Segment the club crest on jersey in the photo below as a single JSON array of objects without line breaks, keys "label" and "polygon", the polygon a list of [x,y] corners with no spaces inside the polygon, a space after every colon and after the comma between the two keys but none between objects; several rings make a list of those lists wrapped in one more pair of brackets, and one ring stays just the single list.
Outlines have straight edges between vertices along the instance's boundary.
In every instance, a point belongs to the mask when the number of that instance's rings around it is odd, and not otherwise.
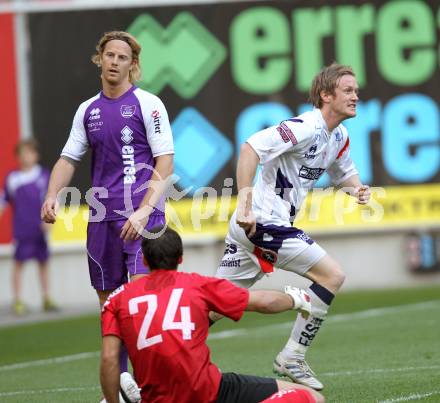
[{"label": "club crest on jersey", "polygon": [[136,110],[136,105],[122,105],[120,109],[121,116],[125,118],[131,118],[134,114]]},{"label": "club crest on jersey", "polygon": [[335,134],[335,140],[339,142],[342,141],[343,136],[342,135],[340,131],[338,130]]},{"label": "club crest on jersey", "polygon": [[285,143],[287,143],[291,141],[293,145],[297,144],[297,140],[290,128],[289,128],[285,122],[281,122],[277,127],[276,129]]}]

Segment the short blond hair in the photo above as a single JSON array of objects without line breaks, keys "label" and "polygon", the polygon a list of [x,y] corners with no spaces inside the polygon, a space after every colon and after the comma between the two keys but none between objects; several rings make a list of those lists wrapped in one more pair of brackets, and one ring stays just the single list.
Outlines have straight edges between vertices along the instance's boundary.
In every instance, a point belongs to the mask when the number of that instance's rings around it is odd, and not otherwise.
[{"label": "short blond hair", "polygon": [[332,64],[323,68],[315,77],[312,83],[310,91],[310,101],[316,108],[320,108],[324,105],[320,94],[323,91],[328,94],[335,94],[335,90],[338,85],[340,78],[345,75],[350,75],[355,76],[353,70],[350,66],[346,65],[341,65],[336,63],[332,63]]},{"label": "short blond hair", "polygon": [[141,51],[141,47],[135,37],[128,33],[123,31],[111,31],[107,32],[101,37],[96,46],[96,53],[92,57],[92,62],[100,67],[102,63],[102,55],[104,51],[105,47],[107,43],[113,40],[120,40],[126,42],[130,46],[132,53],[132,58],[134,62],[133,67],[129,73],[129,80],[132,84],[137,81],[141,78],[141,72],[140,61],[139,56]]}]

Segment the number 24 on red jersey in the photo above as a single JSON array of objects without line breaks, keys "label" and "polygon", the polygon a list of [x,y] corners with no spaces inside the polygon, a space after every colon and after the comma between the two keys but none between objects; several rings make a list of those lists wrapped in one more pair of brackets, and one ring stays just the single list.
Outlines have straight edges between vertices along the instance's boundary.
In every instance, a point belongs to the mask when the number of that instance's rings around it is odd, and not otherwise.
[{"label": "number 24 on red jersey", "polygon": [[[149,330],[156,313],[158,306],[158,299],[156,294],[151,294],[133,298],[129,300],[129,312],[131,316],[139,313],[139,304],[147,303],[147,309],[137,339],[137,346],[138,350],[144,349],[150,347],[163,341],[162,334],[149,335]],[[172,290],[165,313],[162,325],[162,331],[175,330],[181,330],[183,340],[190,340],[195,329],[195,325],[191,320],[190,306],[180,306],[181,322],[174,321],[183,292],[183,288],[177,288]]]}]

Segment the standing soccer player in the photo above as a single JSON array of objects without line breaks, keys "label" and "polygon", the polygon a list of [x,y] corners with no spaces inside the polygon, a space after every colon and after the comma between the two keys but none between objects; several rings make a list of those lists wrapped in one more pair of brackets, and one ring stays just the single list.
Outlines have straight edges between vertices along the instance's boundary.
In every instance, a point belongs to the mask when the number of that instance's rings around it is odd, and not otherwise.
[{"label": "standing soccer player", "polygon": [[[226,242],[226,250],[217,272],[217,277],[229,279],[238,285],[248,288],[276,267],[304,276],[313,282],[308,290],[312,303],[312,315],[306,320],[298,315],[289,339],[283,350],[279,353],[274,362],[274,369],[278,374],[287,376],[296,382],[321,390],[323,386],[305,361],[306,352],[320,328],[335,295],[344,282],[344,274],[339,264],[305,233],[291,225],[307,193],[326,170],[335,185],[349,189],[359,204],[366,204],[370,196],[369,188],[361,183],[356,169],[349,155],[349,139],[347,131],[341,122],[356,115],[356,107],[358,100],[358,86],[352,69],[348,66],[332,64],[321,71],[313,80],[310,97],[315,109],[256,133],[242,146],[237,169],[238,203],[236,211],[231,219]],[[256,184],[252,186],[258,164],[263,165]]]},{"label": "standing soccer player", "polygon": [[[80,105],[75,115],[69,138],[52,172],[48,192],[41,213],[43,220],[52,224],[56,219],[57,193],[70,183],[77,164],[88,149],[92,149],[92,185],[97,195],[92,205],[97,214],[91,213],[87,230],[87,250],[91,284],[96,289],[101,306],[112,291],[126,282],[129,274],[131,281],[143,276],[149,271],[142,264],[141,241],[139,237],[142,232],[165,222],[164,214],[163,183],[173,172],[173,141],[166,108],[158,97],[135,86],[134,82],[140,78],[140,65],[139,58],[141,47],[133,36],[121,30],[105,33],[98,43],[92,60],[101,70],[102,91]],[[123,348],[120,359],[121,371],[121,385],[125,392],[133,396],[133,401],[140,398],[138,391],[127,375],[127,353]],[[128,388],[124,387],[127,379]]]},{"label": "standing soccer player", "polygon": [[137,381],[142,389],[142,402],[161,403],[212,403],[257,403],[279,391],[293,388],[299,391],[292,403],[321,403],[325,400],[320,394],[304,386],[268,378],[221,372],[210,360],[210,352],[206,343],[209,327],[208,312],[212,310],[238,321],[245,310],[266,313],[275,313],[295,309],[307,316],[310,311],[310,302],[306,293],[296,288],[286,287],[285,293],[277,291],[251,291],[235,286],[228,281],[191,273],[176,272],[178,265],[182,260],[183,249],[181,237],[171,228],[152,230],[161,234],[159,238],[143,239],[142,246],[144,261],[150,268],[151,274],[133,283],[124,285],[113,293],[104,305],[102,313],[102,329],[103,339],[101,359],[101,384],[107,403],[118,403],[118,355],[122,340],[127,347]]},{"label": "standing soccer player", "polygon": [[14,302],[13,307],[15,314],[20,315],[26,313],[26,307],[22,300],[21,291],[23,262],[34,258],[38,261],[40,282],[42,291],[43,307],[44,311],[52,311],[57,309],[49,296],[48,273],[48,264],[49,254],[46,236],[46,229],[40,218],[40,211],[47,188],[49,179],[49,171],[38,164],[39,154],[37,144],[33,139],[22,141],[17,145],[16,150],[20,168],[9,173],[5,180],[5,186],[4,191],[0,198],[0,215],[8,202],[13,207],[13,235],[15,247],[12,280]]}]

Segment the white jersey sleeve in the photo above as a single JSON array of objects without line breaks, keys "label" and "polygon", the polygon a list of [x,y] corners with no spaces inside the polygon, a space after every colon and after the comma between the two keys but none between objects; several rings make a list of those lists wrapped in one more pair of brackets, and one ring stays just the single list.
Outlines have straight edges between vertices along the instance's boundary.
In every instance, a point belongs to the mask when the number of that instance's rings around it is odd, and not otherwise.
[{"label": "white jersey sleeve", "polygon": [[334,185],[338,186],[350,177],[359,174],[350,156],[349,141],[347,130],[341,124],[341,129],[343,136],[342,148],[339,151],[335,161],[330,166],[327,171]]},{"label": "white jersey sleeve", "polygon": [[302,143],[311,136],[312,132],[308,125],[297,119],[293,119],[282,121],[278,126],[273,126],[258,132],[251,136],[246,142],[255,150],[260,160],[260,164],[264,164],[278,157],[284,153],[294,151],[295,147]]},{"label": "white jersey sleeve", "polygon": [[174,150],[172,133],[167,111],[161,100],[156,96],[138,88],[135,90],[135,94],[138,98],[140,103],[146,131],[148,143],[152,151],[153,157],[169,154],[174,154]]},{"label": "white jersey sleeve", "polygon": [[84,125],[84,118],[85,112],[88,106],[93,100],[93,98],[85,102],[80,105],[74,117],[72,126],[69,137],[61,153],[61,156],[65,156],[74,160],[80,161],[88,149],[89,145]]}]

